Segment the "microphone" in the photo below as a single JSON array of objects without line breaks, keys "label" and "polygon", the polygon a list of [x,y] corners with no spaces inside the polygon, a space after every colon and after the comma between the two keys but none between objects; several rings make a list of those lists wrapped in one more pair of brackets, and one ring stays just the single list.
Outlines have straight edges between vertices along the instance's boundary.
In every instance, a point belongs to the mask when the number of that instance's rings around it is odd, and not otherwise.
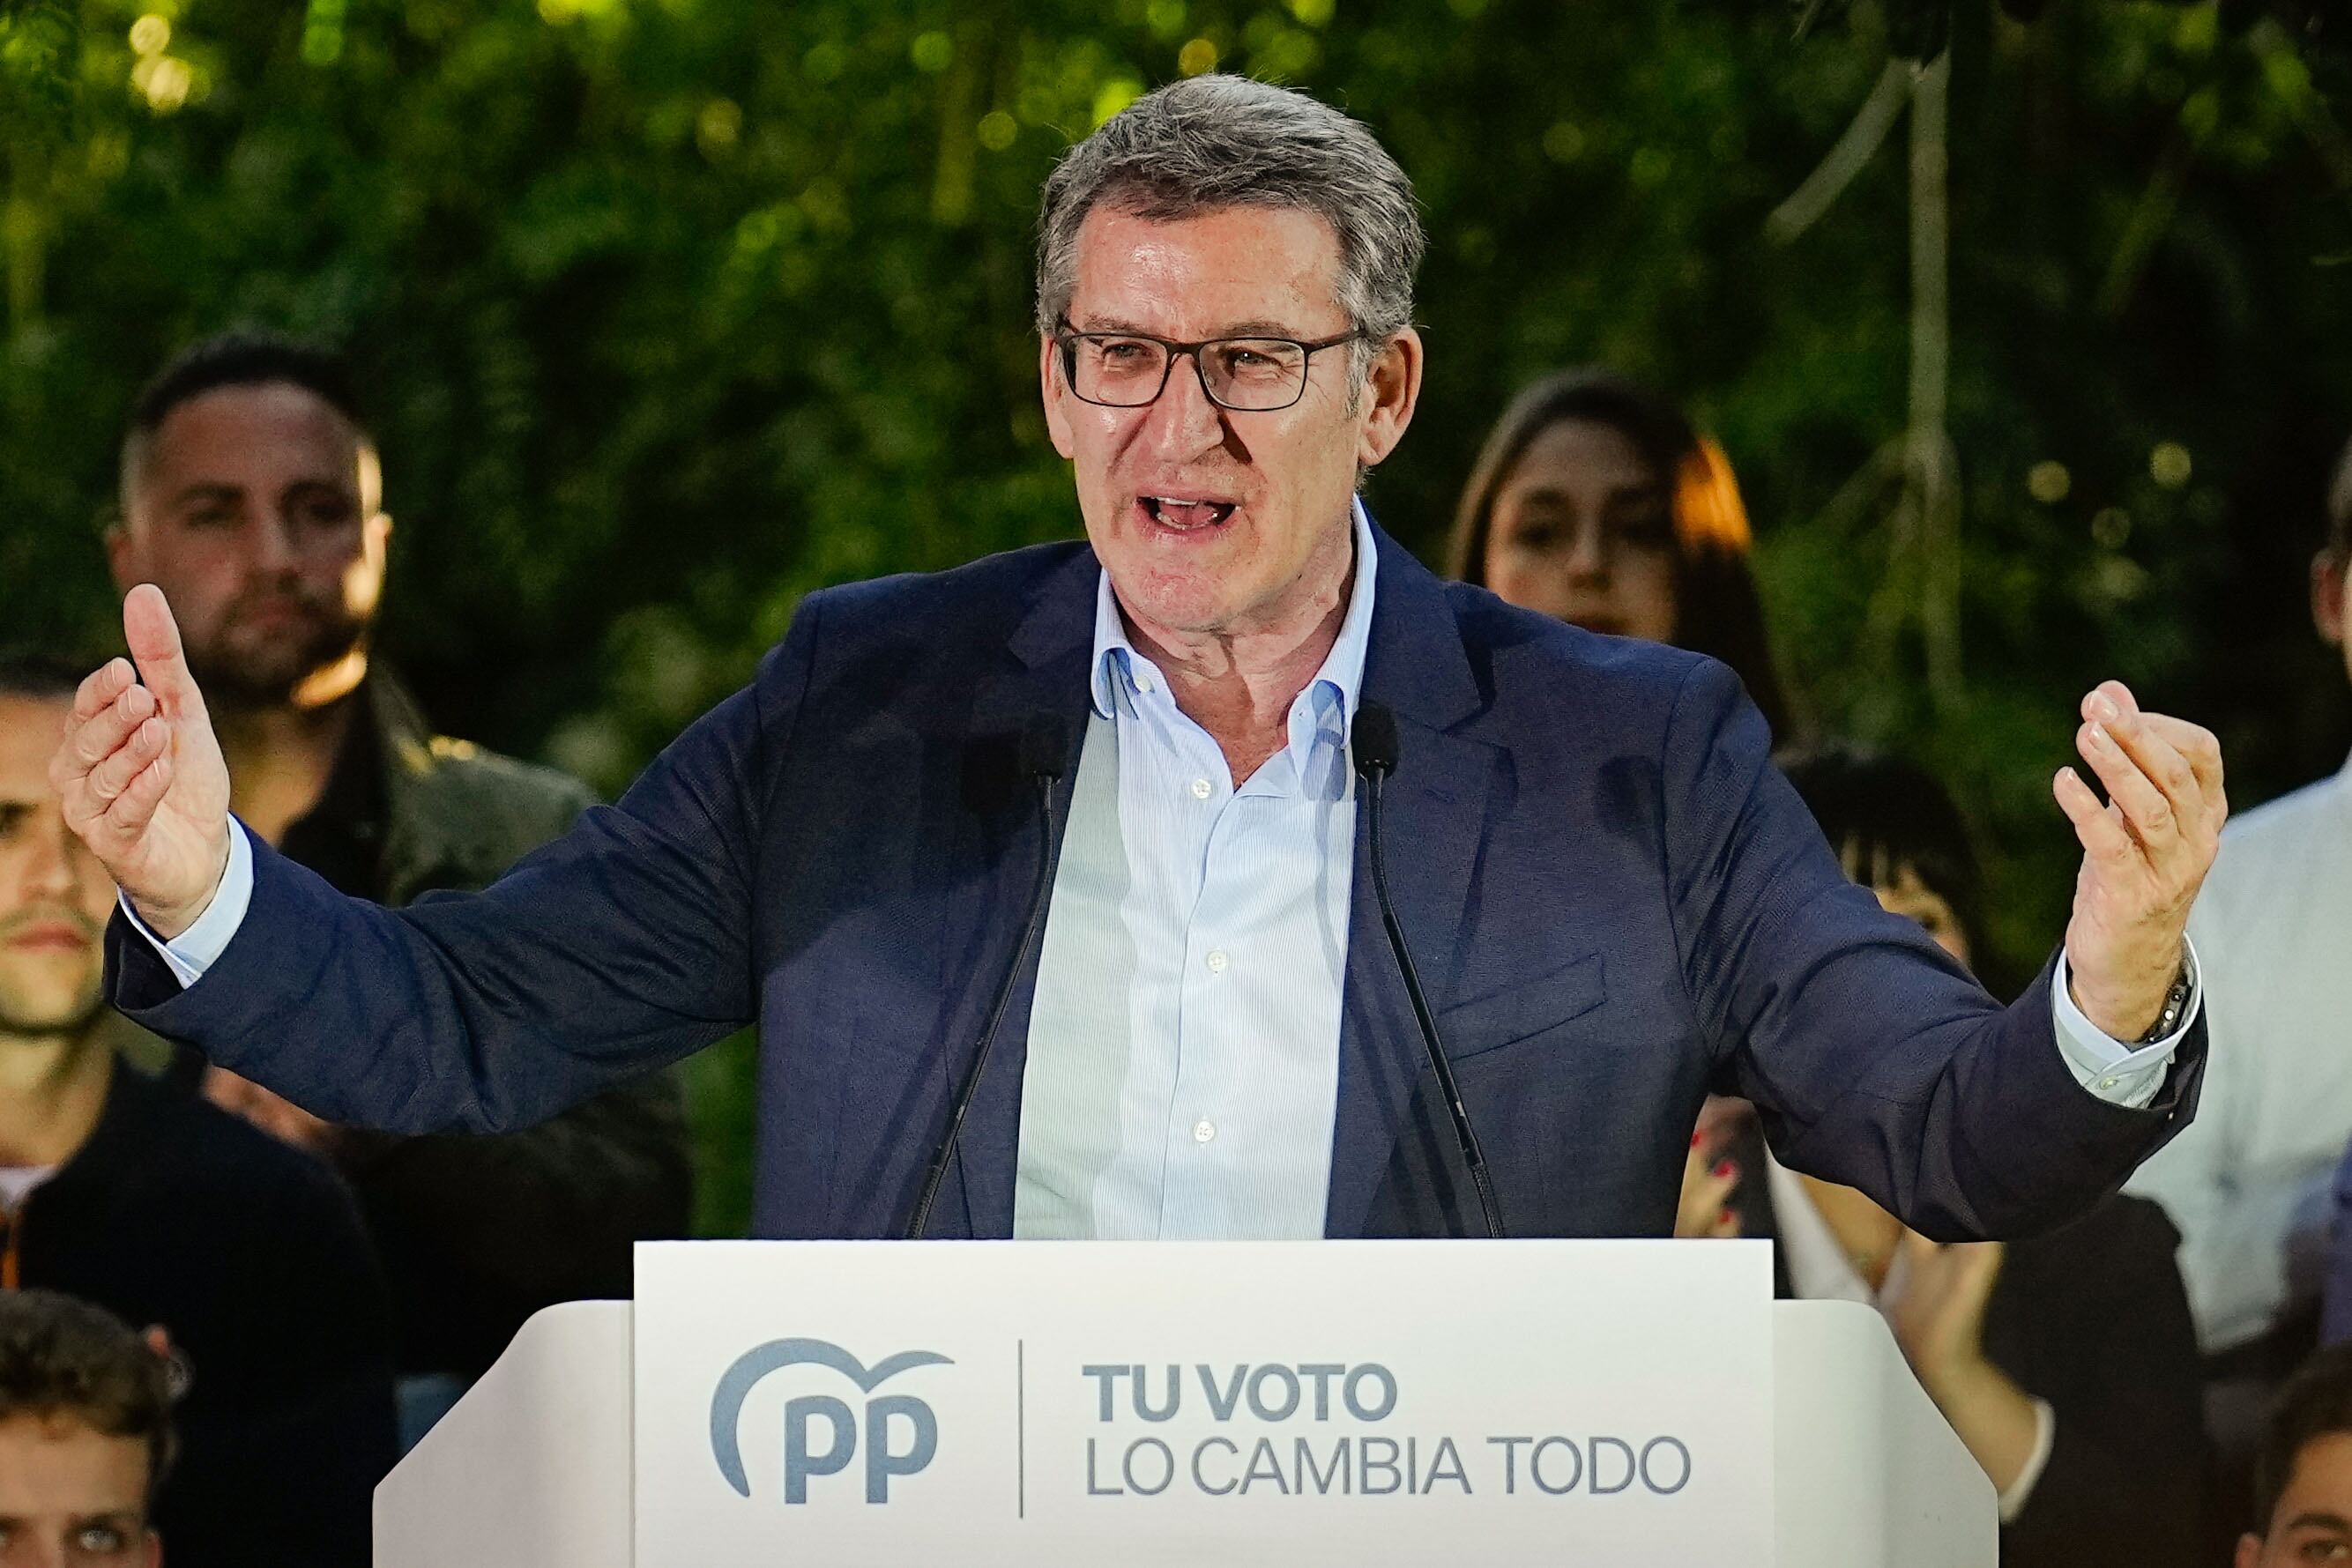
[{"label": "microphone", "polygon": [[1429,1065],[1449,1112],[1457,1145],[1475,1188],[1489,1239],[1501,1239],[1507,1234],[1482,1150],[1462,1099],[1389,893],[1382,844],[1381,814],[1384,781],[1399,764],[1400,738],[1395,716],[1385,705],[1360,703],[1350,733],[1356,771],[1363,780],[1371,875],[1387,936],[1422,1033]]},{"label": "microphone", "polygon": [[1038,862],[1021,939],[994,994],[976,1050],[951,1105],[944,1134],[927,1171],[905,1233],[906,1239],[922,1240],[936,1200],[1016,982],[1041,930],[1050,888],[1055,846],[1055,788],[1065,771],[1067,754],[1067,727],[1058,716],[1040,712],[1030,716],[1018,741],[1020,773],[1034,784],[1042,827]]}]

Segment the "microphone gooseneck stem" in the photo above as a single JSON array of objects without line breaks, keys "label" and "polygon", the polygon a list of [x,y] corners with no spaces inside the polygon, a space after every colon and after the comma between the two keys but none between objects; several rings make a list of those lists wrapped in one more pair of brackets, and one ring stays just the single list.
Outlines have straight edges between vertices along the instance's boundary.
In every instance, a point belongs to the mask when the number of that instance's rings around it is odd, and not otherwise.
[{"label": "microphone gooseneck stem", "polygon": [[980,1041],[950,1108],[946,1129],[923,1181],[904,1236],[910,1240],[923,1239],[937,1198],[1015,985],[1035,943],[1045,915],[1054,859],[1055,818],[1054,794],[1058,774],[1034,773],[1042,828],[1037,869],[1021,939],[995,992]]},{"label": "microphone gooseneck stem", "polygon": [[1387,936],[1404,983],[1422,1036],[1429,1063],[1451,1118],[1455,1138],[1472,1182],[1489,1239],[1500,1239],[1507,1234],[1486,1161],[1442,1044],[1387,885],[1381,829],[1381,808],[1386,768],[1375,766],[1363,768],[1370,872]]}]

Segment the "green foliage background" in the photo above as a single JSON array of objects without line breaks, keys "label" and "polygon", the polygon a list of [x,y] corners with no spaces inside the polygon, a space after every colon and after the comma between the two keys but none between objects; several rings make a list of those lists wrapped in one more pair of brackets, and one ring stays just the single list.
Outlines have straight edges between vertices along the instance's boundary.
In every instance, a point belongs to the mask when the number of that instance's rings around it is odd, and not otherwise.
[{"label": "green foliage background", "polygon": [[[1383,521],[1433,560],[1483,425],[1523,379],[1564,362],[1603,359],[1685,397],[1734,456],[1758,520],[1767,594],[1788,672],[1823,727],[1906,747],[1944,768],[1970,803],[1993,853],[2000,946],[2030,964],[2060,928],[2073,855],[2047,792],[2084,686],[2109,673],[2224,732],[2242,805],[2331,768],[2352,733],[2341,673],[2313,643],[2301,589],[2326,466],[2352,416],[2352,149],[2336,125],[2345,65],[2300,54],[2272,26],[2231,37],[2207,6],[2062,0],[2029,28],[1960,0],[1952,94],[1952,429],[1962,464],[1964,690],[1939,709],[1927,698],[1880,493],[1849,482],[1906,423],[1907,188],[1901,131],[1821,223],[1786,246],[1766,241],[1763,222],[1838,136],[1885,64],[1875,11],[1800,42],[1782,5],[1635,0],[0,0],[0,640],[108,648],[112,602],[95,541],[128,397],[182,340],[234,323],[262,323],[346,344],[377,404],[397,526],[387,646],[446,727],[621,786],[655,747],[745,674],[813,586],[935,566],[1076,529],[1070,487],[1036,414],[1026,276],[1035,188],[1059,150],[1145,87],[1212,64],[1304,85],[1371,122],[1417,181],[1435,240],[1422,287],[1431,381],[1415,431],[1370,491]],[[740,1040],[697,1063],[710,1229],[741,1223],[751,1056]]]}]

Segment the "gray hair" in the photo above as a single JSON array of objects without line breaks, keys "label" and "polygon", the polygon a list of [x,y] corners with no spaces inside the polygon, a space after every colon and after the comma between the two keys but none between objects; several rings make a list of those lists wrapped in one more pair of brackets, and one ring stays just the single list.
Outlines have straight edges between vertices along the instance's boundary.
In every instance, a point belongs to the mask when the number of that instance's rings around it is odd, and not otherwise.
[{"label": "gray hair", "polygon": [[[1302,93],[1230,74],[1206,74],[1167,85],[1136,100],[1066,154],[1044,186],[1037,257],[1036,321],[1041,335],[1055,332],[1075,289],[1076,236],[1087,214],[1101,202],[1152,221],[1171,221],[1236,204],[1296,209],[1323,216],[1337,234],[1341,255],[1337,298],[1356,329],[1377,344],[1412,324],[1413,278],[1427,244],[1409,180],[1364,124]],[[1360,371],[1370,360],[1360,344],[1354,358]]]}]

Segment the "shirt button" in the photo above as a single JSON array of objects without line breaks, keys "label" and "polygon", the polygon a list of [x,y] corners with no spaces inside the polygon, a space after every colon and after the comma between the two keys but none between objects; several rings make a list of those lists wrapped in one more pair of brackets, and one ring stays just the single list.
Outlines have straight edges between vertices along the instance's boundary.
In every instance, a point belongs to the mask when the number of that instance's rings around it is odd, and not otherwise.
[{"label": "shirt button", "polygon": [[2104,1089],[2111,1089],[2116,1086],[2117,1080],[2114,1078],[2105,1078],[2101,1081],[2100,1086]]},{"label": "shirt button", "polygon": [[1210,780],[1205,778],[1196,778],[1190,786],[1192,796],[1197,800],[1206,800],[1212,793],[1213,787]]},{"label": "shirt button", "polygon": [[1228,967],[1229,959],[1225,952],[1221,949],[1212,951],[1206,955],[1205,960],[1206,966],[1212,974],[1222,974]]},{"label": "shirt button", "polygon": [[1205,1145],[1212,1141],[1217,1134],[1212,1122],[1204,1118],[1197,1122],[1192,1130],[1192,1134],[1196,1143]]},{"label": "shirt button", "polygon": [[1139,692],[1149,694],[1153,690],[1153,683],[1149,674],[1138,673],[1134,677],[1134,684]]}]

